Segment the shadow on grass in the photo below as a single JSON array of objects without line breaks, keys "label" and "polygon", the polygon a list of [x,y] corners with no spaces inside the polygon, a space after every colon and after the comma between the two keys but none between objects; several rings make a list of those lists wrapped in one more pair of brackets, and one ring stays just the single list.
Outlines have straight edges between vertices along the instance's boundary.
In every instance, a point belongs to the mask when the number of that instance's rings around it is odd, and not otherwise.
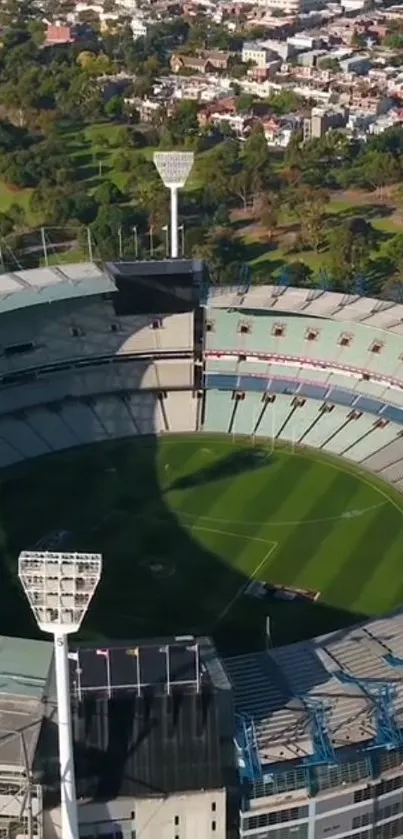
[{"label": "shadow on grass", "polygon": [[[286,643],[356,621],[359,616],[318,604],[258,600],[245,593],[249,578],[193,538],[166,502],[157,467],[157,440],[151,437],[136,441],[111,442],[37,460],[16,469],[2,480],[1,522],[3,535],[1,557],[3,576],[0,621],[0,633],[39,637],[16,578],[17,554],[57,530],[69,533],[70,550],[101,552],[105,558],[101,583],[85,622],[83,637],[94,640],[194,633],[212,633],[219,649],[226,654],[262,648],[265,643],[266,617],[270,615],[272,637],[276,643]],[[238,454],[175,484],[183,489],[220,478],[223,470],[227,477],[260,467],[261,461],[255,450]],[[21,509],[25,510],[22,524]]]},{"label": "shadow on grass", "polygon": [[178,490],[185,490],[193,488],[217,481],[239,476],[247,472],[259,470],[275,460],[275,454],[269,454],[265,448],[258,446],[250,450],[236,450],[227,455],[224,455],[220,460],[187,475],[181,477],[173,481],[164,491],[167,492]]},{"label": "shadow on grass", "polygon": [[[246,255],[247,260],[250,261],[258,260],[261,257],[270,253],[274,253],[278,248],[278,244],[276,242],[262,241],[255,241],[251,242],[247,241],[244,244]],[[271,262],[274,260],[270,260]]]},{"label": "shadow on grass", "polygon": [[327,214],[327,220],[331,220],[333,218],[337,223],[337,220],[342,221],[357,217],[363,217],[367,221],[368,221],[378,218],[386,218],[392,215],[395,208],[385,204],[377,203],[369,204],[361,204],[353,205],[337,212]]}]

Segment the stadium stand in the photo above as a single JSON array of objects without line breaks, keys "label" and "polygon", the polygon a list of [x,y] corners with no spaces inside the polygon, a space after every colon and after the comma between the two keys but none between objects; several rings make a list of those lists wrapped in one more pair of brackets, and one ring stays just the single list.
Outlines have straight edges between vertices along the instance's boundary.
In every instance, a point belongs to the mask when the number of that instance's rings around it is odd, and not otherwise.
[{"label": "stadium stand", "polygon": [[[25,815],[22,822],[25,826],[22,833],[29,828],[32,836],[38,837],[42,836],[42,786],[34,771],[43,719],[48,710],[47,690],[51,669],[53,650],[52,643],[0,636],[0,669],[1,675],[0,698],[0,830],[3,837],[10,836],[10,825],[14,825],[14,831],[21,822],[21,814]],[[30,803],[27,808],[27,795]]]},{"label": "stadium stand", "polygon": [[[116,306],[116,286],[110,273],[91,264],[13,273],[0,277],[0,467],[93,442],[139,435],[201,431],[264,437],[316,448],[356,462],[403,490],[403,305],[356,296],[275,286],[212,290],[207,301],[205,341],[196,362],[196,319],[192,310],[144,314]],[[173,736],[170,725],[175,714],[155,684],[154,729],[145,736],[143,723],[152,706],[137,704],[138,715],[129,719],[123,701],[111,709],[105,695],[87,697],[81,706],[76,682],[73,707],[79,763],[81,837],[190,836],[213,836],[224,839],[229,794],[239,797],[238,820],[230,821],[235,835],[259,839],[394,839],[403,834],[403,614],[397,614],[303,643],[233,657],[222,663],[206,640],[202,670],[208,673],[214,697],[207,705],[186,697],[178,712],[180,734]],[[19,825],[26,816],[26,772],[35,766],[33,802],[34,839],[56,839],[60,832],[56,811],[42,810],[42,791],[54,794],[54,765],[51,649],[47,644],[0,639],[1,700],[0,721],[8,736],[0,740],[0,757],[13,730],[13,752],[1,760],[0,825],[4,839],[19,835],[12,827],[17,799]],[[132,740],[144,743],[137,754],[120,745],[118,734],[129,721]],[[29,717],[29,767],[25,766],[17,742]],[[231,736],[235,733],[240,783],[229,777]],[[139,793],[138,775],[146,778],[153,795]],[[124,751],[125,770],[118,779],[114,770]],[[189,817],[188,833],[181,832]]]}]

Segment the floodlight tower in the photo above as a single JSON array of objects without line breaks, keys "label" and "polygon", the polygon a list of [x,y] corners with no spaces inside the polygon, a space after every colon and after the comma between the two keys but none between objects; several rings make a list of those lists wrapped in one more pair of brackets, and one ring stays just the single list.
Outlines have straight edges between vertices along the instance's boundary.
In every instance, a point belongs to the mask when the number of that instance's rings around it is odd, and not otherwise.
[{"label": "floodlight tower", "polygon": [[171,216],[170,220],[171,228],[171,258],[178,258],[178,193],[179,189],[183,188],[190,173],[194,162],[194,154],[191,152],[156,152],[153,157],[154,163],[161,178],[165,186],[169,188],[171,196]]},{"label": "floodlight tower", "polygon": [[72,553],[61,553],[34,551],[24,551],[19,555],[18,575],[32,611],[41,631],[54,635],[54,649],[57,697],[62,831],[62,839],[79,839],[78,818],[75,784],[69,677],[67,636],[78,631],[101,576],[102,558],[100,554]]}]

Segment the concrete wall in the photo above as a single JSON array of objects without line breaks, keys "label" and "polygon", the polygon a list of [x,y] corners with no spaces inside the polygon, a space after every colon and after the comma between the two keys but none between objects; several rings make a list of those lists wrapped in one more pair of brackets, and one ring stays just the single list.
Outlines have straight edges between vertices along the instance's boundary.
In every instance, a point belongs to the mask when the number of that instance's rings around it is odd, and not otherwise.
[{"label": "concrete wall", "polygon": [[[156,796],[145,798],[119,798],[110,802],[88,803],[79,803],[80,834],[83,838],[115,834],[130,839],[135,835],[144,839],[212,839],[226,839],[226,791],[224,789],[171,795],[164,798]],[[61,820],[60,807],[45,813],[44,826],[44,839],[61,839]]]}]

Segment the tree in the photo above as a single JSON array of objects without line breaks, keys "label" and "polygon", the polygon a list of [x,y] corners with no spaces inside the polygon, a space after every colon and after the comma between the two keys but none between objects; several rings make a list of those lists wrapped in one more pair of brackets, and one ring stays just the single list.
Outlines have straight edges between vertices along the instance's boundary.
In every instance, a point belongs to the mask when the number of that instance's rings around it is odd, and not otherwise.
[{"label": "tree", "polygon": [[229,189],[232,194],[241,201],[243,209],[246,210],[253,197],[253,192],[254,180],[253,175],[249,169],[243,168],[236,172],[230,177],[229,184]]},{"label": "tree", "polygon": [[108,180],[104,180],[97,188],[94,193],[94,198],[97,203],[102,206],[107,206],[113,204],[117,204],[122,201],[123,195],[120,189],[116,185],[116,184]]},{"label": "tree", "polygon": [[396,33],[388,33],[383,40],[383,46],[384,46],[393,50],[403,50],[403,35]]},{"label": "tree", "polygon": [[238,280],[242,265],[245,259],[245,248],[240,238],[236,236],[230,228],[226,227],[209,227],[206,234],[203,244],[196,245],[193,249],[193,254],[204,259],[208,262],[211,273],[215,282],[219,283]]},{"label": "tree", "polygon": [[108,118],[113,120],[117,120],[122,118],[124,107],[123,97],[119,95],[115,94],[105,103],[104,108],[105,113]]},{"label": "tree", "polygon": [[302,244],[318,251],[324,237],[325,229],[326,207],[330,197],[326,191],[307,186],[295,191],[294,195],[295,207],[295,212],[300,222],[300,236]]},{"label": "tree", "polygon": [[288,114],[301,109],[304,103],[304,100],[292,90],[283,89],[279,92],[273,93],[266,100],[267,104],[272,111],[274,113],[278,115]]},{"label": "tree", "polygon": [[9,208],[7,212],[8,217],[12,222],[14,229],[18,231],[22,230],[26,225],[26,214],[25,210],[20,204],[12,203]]},{"label": "tree", "polygon": [[386,244],[384,250],[385,256],[389,259],[394,263],[403,262],[403,233],[396,233]]},{"label": "tree", "polygon": [[341,72],[340,62],[335,58],[328,57],[323,59],[318,62],[319,69],[328,70],[335,72]]},{"label": "tree", "polygon": [[251,94],[243,93],[236,97],[235,104],[237,113],[242,114],[246,114],[250,113],[253,107],[254,102],[254,98]]},{"label": "tree", "polygon": [[186,138],[192,137],[196,137],[199,131],[199,126],[197,117],[198,111],[198,103],[194,100],[184,100],[176,107],[172,116],[168,119],[167,128],[171,134],[176,144],[180,144],[184,142]]},{"label": "tree", "polygon": [[254,203],[254,213],[255,217],[267,233],[269,241],[273,238],[274,231],[277,226],[279,214],[279,206],[278,199],[272,194],[264,193],[260,193],[257,197]]},{"label": "tree", "polygon": [[52,187],[48,188],[40,185],[32,194],[30,201],[30,207],[33,212],[40,217],[41,221],[45,224],[58,226],[62,226],[69,220],[71,213],[71,202],[69,196],[61,189]]},{"label": "tree", "polygon": [[329,238],[329,265],[330,271],[335,280],[343,287],[352,279],[364,275],[368,269],[371,249],[373,242],[372,234],[368,228],[364,219],[354,219],[338,226],[331,234]]},{"label": "tree", "polygon": [[72,196],[72,200],[71,217],[83,224],[88,225],[92,223],[96,218],[99,207],[99,205],[94,197],[84,192],[80,192]]},{"label": "tree", "polygon": [[258,123],[252,130],[244,145],[243,152],[243,160],[246,166],[252,169],[263,169],[269,165],[269,155],[267,143],[262,126]]},{"label": "tree", "polygon": [[285,270],[288,283],[293,286],[300,287],[310,287],[313,273],[311,268],[302,261],[297,260],[288,264]]},{"label": "tree", "polygon": [[9,235],[13,230],[14,226],[12,221],[6,213],[0,212],[0,236],[5,237]]}]

